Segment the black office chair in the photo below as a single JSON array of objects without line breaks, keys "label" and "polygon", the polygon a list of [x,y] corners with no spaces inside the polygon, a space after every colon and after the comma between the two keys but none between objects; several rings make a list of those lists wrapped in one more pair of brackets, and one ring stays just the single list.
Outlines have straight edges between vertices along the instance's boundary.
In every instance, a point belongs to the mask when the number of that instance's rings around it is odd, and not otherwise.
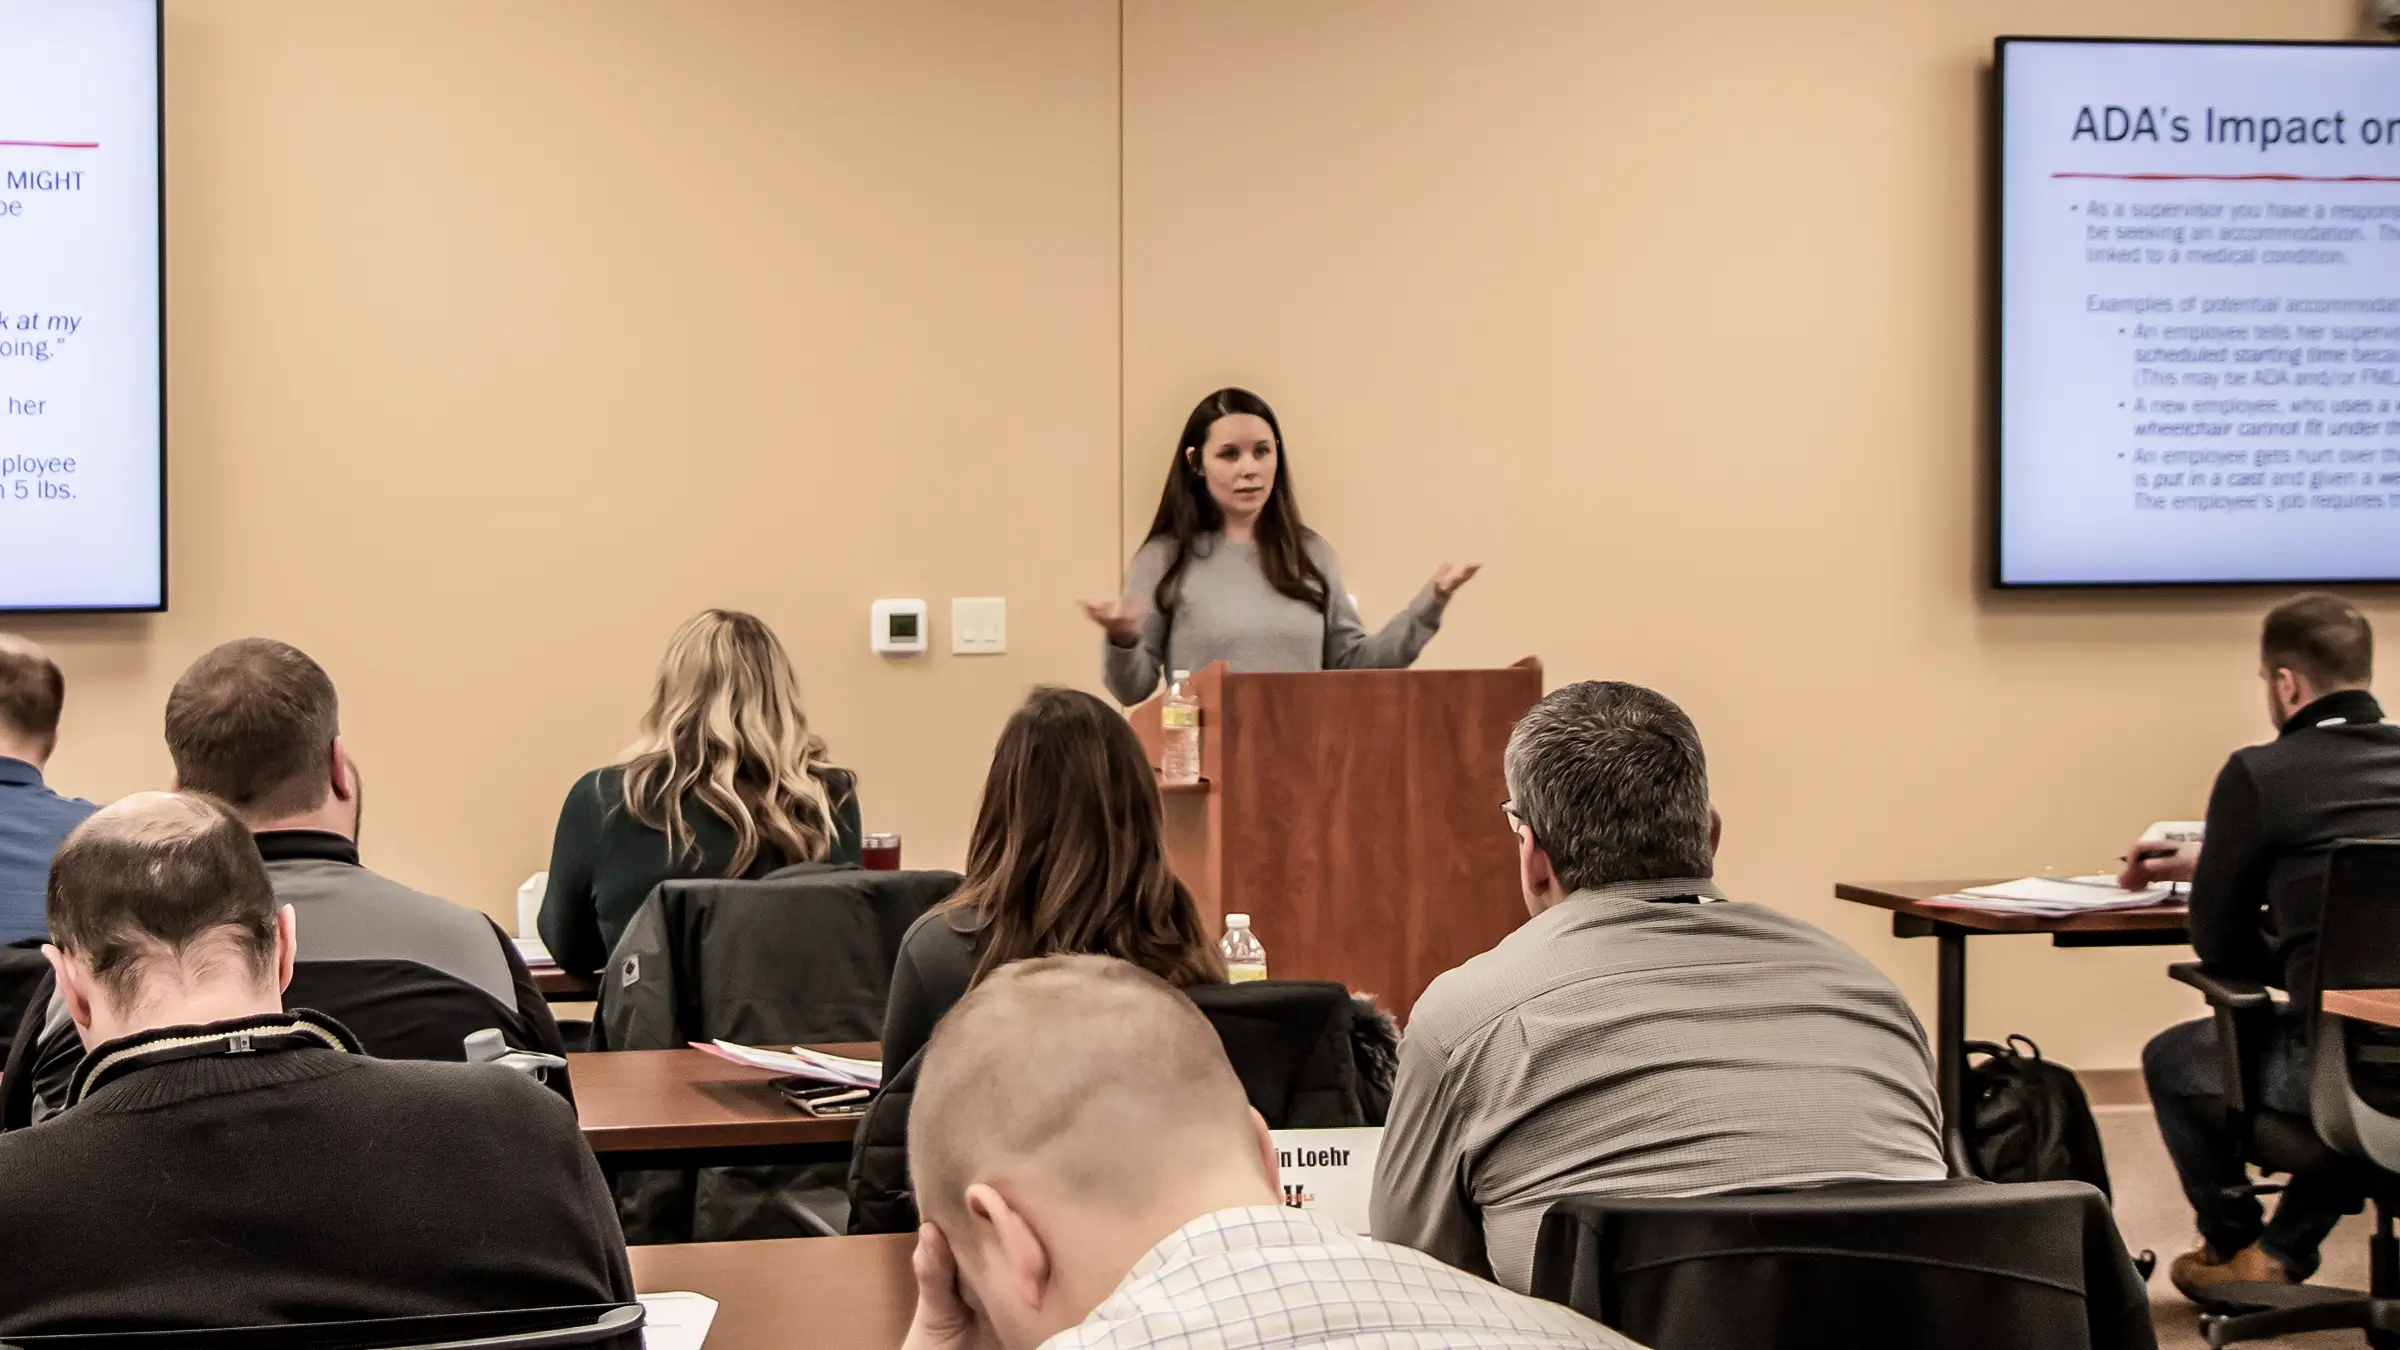
[{"label": "black office chair", "polygon": [[1806,1190],[1672,1199],[1576,1197],[1557,1202],[1542,1219],[1530,1292],[1567,1305],[1656,1350],[1813,1350],[1824,1345],[1863,1350],[2156,1350],[2145,1289],[2124,1248],[2105,1197],[2081,1181],[1995,1185],[1973,1180],[1844,1184]]},{"label": "black office chair", "polygon": [[[1186,991],[1214,1027],[1249,1101],[1271,1128],[1335,1128],[1367,1124],[1351,1041],[1359,1010],[1342,984],[1328,981],[1258,981],[1239,984],[1199,986]],[[848,1177],[848,1233],[911,1233],[919,1222],[907,1168],[908,1123],[923,1052],[901,1066],[887,1066],[885,1085],[858,1126]]]},{"label": "black office chair", "polygon": [[[2286,1176],[2334,1170],[2350,1172],[2374,1204],[2376,1230],[2370,1245],[2370,1289],[2364,1292],[2309,1285],[2237,1284],[2215,1288],[2201,1326],[2212,1347],[2314,1330],[2361,1329],[2378,1350],[2400,1348],[2400,1242],[2394,1235],[2394,1216],[2400,1212],[2400,1034],[2307,1007],[2306,1015],[2311,1099],[2307,1117],[2269,1110],[2257,1100],[2260,1046],[2274,1008],[2265,986],[2184,962],[2170,968],[2174,977],[2201,990],[2214,1010],[2224,1062],[2225,1101],[2245,1163]],[[2400,988],[2400,840],[2342,843],[2329,858],[2317,958],[2319,990]],[[2281,1188],[2260,1184],[2243,1189],[2261,1195]]]},{"label": "black office chair", "polygon": [[39,950],[46,938],[33,936],[0,948],[0,1060],[4,1060],[14,1042],[15,1030],[24,1017],[26,1008],[38,991],[47,990],[50,973],[48,963]]},{"label": "black office chair", "polygon": [[[559,1042],[483,989],[412,960],[298,960],[283,999],[285,1006],[323,1012],[356,1035],[367,1055],[382,1059],[466,1062],[469,1037],[496,1028],[508,1047],[540,1053],[560,1054]],[[0,1132],[36,1124],[36,1112],[58,1108],[84,1054],[74,1028],[63,1025],[42,1036],[55,983],[44,961],[8,1042],[0,1085]],[[536,1076],[572,1105],[574,1099],[568,1070],[563,1065]]]},{"label": "black office chair", "polygon": [[[877,1040],[901,940],[914,920],[954,891],[962,878],[948,871],[867,871],[848,865],[800,864],[752,880],[677,880],[657,885],[627,927],[601,976],[596,1041],[611,1050],[669,1048],[715,1039],[765,1046]],[[632,1171],[618,1182],[620,1217],[629,1241],[651,1243],[837,1235],[848,1223],[847,1167],[836,1163]]]},{"label": "black office chair", "polygon": [[[298,960],[283,999],[286,1008],[308,1008],[328,1015],[355,1034],[366,1053],[378,1059],[465,1062],[467,1039],[484,1030],[497,1029],[508,1047],[545,1054],[563,1054],[563,1043],[544,1026],[532,1026],[518,1008],[501,1002],[481,987],[412,960],[380,959]],[[542,1075],[542,1080],[571,1104],[574,1100],[567,1070],[562,1067]]]},{"label": "black office chair", "polygon": [[620,1350],[640,1350],[644,1310],[639,1303],[629,1303],[216,1329],[197,1331],[134,1331],[29,1335],[0,1339],[0,1350],[217,1350],[503,1350],[548,1350],[552,1347],[605,1346]]}]

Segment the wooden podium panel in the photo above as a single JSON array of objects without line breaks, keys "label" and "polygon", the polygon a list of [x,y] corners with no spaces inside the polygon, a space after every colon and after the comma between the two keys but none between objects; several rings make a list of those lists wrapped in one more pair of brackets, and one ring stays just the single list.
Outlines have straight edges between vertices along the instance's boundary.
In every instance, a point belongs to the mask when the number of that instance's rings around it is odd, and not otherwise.
[{"label": "wooden podium panel", "polygon": [[[1507,795],[1501,757],[1514,722],[1540,697],[1542,673],[1531,660],[1503,670],[1353,671],[1242,675],[1212,665],[1193,677],[1202,710],[1202,788],[1163,788],[1169,852],[1213,928],[1225,912],[1248,912],[1278,977],[1336,979],[1404,1017],[1431,978],[1492,946],[1524,920],[1514,843],[1499,807]],[[1154,758],[1163,742],[1156,697],[1129,714]]]}]

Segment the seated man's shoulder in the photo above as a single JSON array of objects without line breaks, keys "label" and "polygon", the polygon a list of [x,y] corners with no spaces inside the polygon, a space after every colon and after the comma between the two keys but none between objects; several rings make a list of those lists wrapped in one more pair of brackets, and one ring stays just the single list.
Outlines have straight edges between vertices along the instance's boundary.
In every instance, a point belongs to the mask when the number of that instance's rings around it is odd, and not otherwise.
[{"label": "seated man's shoulder", "polygon": [[421,1060],[377,1059],[359,1055],[352,1066],[346,1091],[363,1101],[389,1104],[396,1109],[420,1115],[438,1115],[452,1111],[489,1110],[506,1113],[494,1125],[515,1124],[528,1131],[547,1131],[554,1123],[576,1131],[576,1115],[563,1099],[529,1075],[494,1065]]},{"label": "seated man's shoulder", "polygon": [[1537,989],[1520,962],[1511,959],[1500,947],[1480,954],[1432,979],[1407,1015],[1404,1040],[1435,1043],[1447,1049],[1487,1031],[1516,1010]]},{"label": "seated man's shoulder", "polygon": [[1859,951],[1839,937],[1809,921],[1779,909],[1754,902],[1732,901],[1703,908],[1717,912],[1742,938],[1782,952],[1795,959],[1823,964],[1889,984],[1888,977]]}]

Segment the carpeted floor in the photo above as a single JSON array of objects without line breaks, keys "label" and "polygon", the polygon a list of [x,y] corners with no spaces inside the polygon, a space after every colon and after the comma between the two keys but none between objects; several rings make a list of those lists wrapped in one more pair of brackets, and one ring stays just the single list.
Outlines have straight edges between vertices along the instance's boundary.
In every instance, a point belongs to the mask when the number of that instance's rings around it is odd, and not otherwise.
[{"label": "carpeted floor", "polygon": [[[2152,1309],[2161,1350],[2198,1350],[2203,1347],[2192,1308],[2166,1281],[2166,1264],[2175,1255],[2197,1244],[2189,1212],[2147,1106],[2099,1108],[2096,1112],[2106,1148],[2119,1223],[2130,1249],[2137,1253],[2146,1247],[2157,1252],[2160,1261],[2151,1282]],[[2363,1216],[2347,1219],[2326,1244],[2322,1268],[2311,1282],[2362,1289],[2366,1282],[2368,1222]],[[2254,1344],[2351,1350],[2364,1346],[2363,1336],[2352,1331],[2304,1335]]]}]

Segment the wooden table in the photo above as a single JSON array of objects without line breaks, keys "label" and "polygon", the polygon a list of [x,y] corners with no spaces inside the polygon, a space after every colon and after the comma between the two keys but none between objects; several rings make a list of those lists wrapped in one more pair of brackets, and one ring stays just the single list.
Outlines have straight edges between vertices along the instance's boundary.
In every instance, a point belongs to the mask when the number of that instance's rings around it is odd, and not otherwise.
[{"label": "wooden table", "polygon": [[2323,990],[2320,996],[2323,1010],[2345,1017],[2391,1027],[2400,1027],[2400,989],[2374,990]]},{"label": "wooden table", "polygon": [[629,1249],[636,1288],[645,1293],[689,1291],[715,1298],[720,1305],[705,1342],[708,1350],[778,1350],[797,1345],[856,1347],[860,1350],[892,1350],[902,1344],[916,1301],[910,1263],[914,1235],[862,1236],[639,1246]]},{"label": "wooden table", "polygon": [[2048,934],[2056,947],[2181,945],[2188,941],[2187,910],[2181,903],[2058,916],[2000,913],[1929,903],[1933,897],[1993,882],[1982,879],[1911,882],[1844,882],[1835,884],[1836,898],[1891,911],[1895,937],[1935,937],[1937,944],[1937,1025],[1935,1033],[1937,1084],[1946,1138],[1954,1161],[1964,1162],[1962,1094],[1965,1063],[1966,938],[1979,935]]},{"label": "wooden table", "polygon": [[[848,1158],[856,1120],[814,1118],[785,1103],[771,1084],[776,1073],[738,1065],[696,1049],[583,1053],[568,1056],[582,1132],[612,1182],[620,1172],[637,1169],[842,1161]],[[864,1058],[879,1057],[881,1047],[871,1042],[812,1047],[826,1052]]]},{"label": "wooden table", "polygon": [[527,963],[535,985],[546,1001],[582,1002],[596,1000],[599,984],[597,977],[571,974],[552,962]]}]

